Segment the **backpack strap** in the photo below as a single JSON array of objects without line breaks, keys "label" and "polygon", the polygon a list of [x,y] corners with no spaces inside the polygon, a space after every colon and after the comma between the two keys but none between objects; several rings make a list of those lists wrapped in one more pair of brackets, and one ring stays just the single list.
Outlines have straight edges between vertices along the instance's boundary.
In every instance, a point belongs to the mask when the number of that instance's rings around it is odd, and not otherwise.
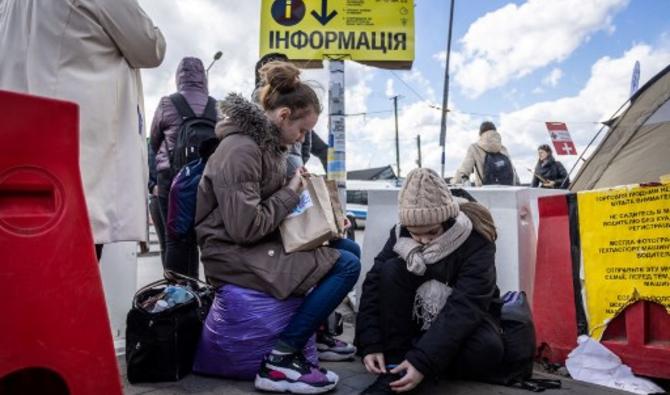
[{"label": "backpack strap", "polygon": [[216,122],[217,118],[217,112],[216,107],[217,101],[212,96],[208,97],[208,101],[206,106],[202,115],[202,117],[212,120],[212,121]]},{"label": "backpack strap", "polygon": [[[480,172],[477,165],[477,161],[475,159],[474,167],[475,171],[477,174],[483,186],[485,180],[484,179],[483,175]],[[477,144],[474,144],[476,147],[477,148],[483,152],[484,152],[484,162],[486,159],[486,155],[489,153]]]},{"label": "backpack strap", "polygon": [[177,92],[169,96],[170,99],[182,119],[192,118],[197,116],[196,115],[186,100],[183,95]]}]

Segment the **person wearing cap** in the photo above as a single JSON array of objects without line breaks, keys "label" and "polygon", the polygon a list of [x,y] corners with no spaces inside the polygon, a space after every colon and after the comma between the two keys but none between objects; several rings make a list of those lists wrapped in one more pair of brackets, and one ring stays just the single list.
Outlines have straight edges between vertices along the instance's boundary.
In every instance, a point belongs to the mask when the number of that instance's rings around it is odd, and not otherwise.
[{"label": "person wearing cap", "polygon": [[411,391],[427,377],[432,378],[451,376],[484,380],[501,365],[504,350],[499,325],[501,301],[496,283],[495,254],[495,240],[497,236],[492,217],[487,209],[475,202],[459,201],[452,196],[445,181],[432,170],[420,167],[409,173],[399,195],[399,223],[392,229],[383,250],[376,256],[373,267],[364,280],[357,321],[355,342],[367,370],[378,375],[377,381],[361,393],[366,395]]},{"label": "person wearing cap", "polygon": [[[501,143],[501,136],[493,122],[485,121],[480,125],[478,142],[471,144],[461,165],[457,171],[454,178],[454,183],[460,183],[465,180],[469,180],[471,174],[474,173],[474,181],[476,186],[482,186],[486,177],[486,168],[485,163],[487,154],[496,154],[500,153],[509,159],[510,157],[507,148]],[[519,180],[516,172],[510,161],[510,165],[512,173],[512,185],[519,185]]]},{"label": "person wearing cap", "polygon": [[543,144],[538,147],[538,160],[534,172],[533,172],[532,187],[536,187],[552,189],[567,189],[569,185],[568,173],[562,163],[555,160],[552,154],[552,150],[550,146],[546,144]]}]

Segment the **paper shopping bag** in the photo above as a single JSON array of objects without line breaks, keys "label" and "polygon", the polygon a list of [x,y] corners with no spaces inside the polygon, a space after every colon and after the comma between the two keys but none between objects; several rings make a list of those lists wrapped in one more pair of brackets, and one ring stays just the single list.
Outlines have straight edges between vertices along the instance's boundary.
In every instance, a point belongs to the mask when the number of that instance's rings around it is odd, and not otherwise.
[{"label": "paper shopping bag", "polygon": [[340,237],[344,237],[346,231],[344,227],[345,221],[345,216],[341,202],[339,197],[339,193],[336,181],[332,180],[327,180],[326,185],[328,190],[332,208],[338,230]]},{"label": "paper shopping bag", "polygon": [[333,212],[328,190],[324,178],[320,176],[305,176],[303,180],[303,188],[300,194],[300,201],[297,207],[284,219],[279,228],[284,248],[287,253],[311,250],[334,238],[338,237],[338,229]]}]

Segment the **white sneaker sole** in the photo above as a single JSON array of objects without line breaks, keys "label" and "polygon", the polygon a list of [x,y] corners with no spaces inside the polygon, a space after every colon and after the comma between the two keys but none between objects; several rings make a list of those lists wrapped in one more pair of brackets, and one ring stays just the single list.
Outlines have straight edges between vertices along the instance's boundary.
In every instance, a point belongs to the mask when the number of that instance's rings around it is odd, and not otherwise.
[{"label": "white sneaker sole", "polygon": [[255,388],[262,391],[275,392],[288,392],[296,394],[318,394],[328,392],[335,388],[337,382],[333,383],[333,384],[321,387],[317,387],[311,386],[305,383],[284,381],[276,381],[261,377],[257,375],[254,382]]}]

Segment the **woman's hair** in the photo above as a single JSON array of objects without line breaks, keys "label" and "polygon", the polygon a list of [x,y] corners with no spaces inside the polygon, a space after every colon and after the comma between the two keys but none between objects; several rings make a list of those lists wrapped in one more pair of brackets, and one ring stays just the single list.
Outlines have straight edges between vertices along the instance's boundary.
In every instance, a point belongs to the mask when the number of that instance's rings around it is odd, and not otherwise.
[{"label": "woman's hair", "polygon": [[552,150],[550,146],[546,144],[543,144],[538,147],[538,150],[542,150],[549,154],[550,155],[552,155]]},{"label": "woman's hair", "polygon": [[473,225],[473,229],[476,231],[489,241],[494,243],[497,238],[497,233],[493,219],[488,209],[479,203],[473,202],[466,202],[459,205],[461,210],[471,221]]},{"label": "woman's hair", "polygon": [[298,119],[305,115],[305,113],[311,109],[318,114],[322,111],[320,102],[313,88],[300,80],[300,70],[291,63],[278,61],[273,61],[262,66],[259,72],[261,77],[261,83],[262,87],[259,96],[259,101],[265,110],[273,110],[280,107],[288,107],[291,111],[291,115],[290,119]]}]

